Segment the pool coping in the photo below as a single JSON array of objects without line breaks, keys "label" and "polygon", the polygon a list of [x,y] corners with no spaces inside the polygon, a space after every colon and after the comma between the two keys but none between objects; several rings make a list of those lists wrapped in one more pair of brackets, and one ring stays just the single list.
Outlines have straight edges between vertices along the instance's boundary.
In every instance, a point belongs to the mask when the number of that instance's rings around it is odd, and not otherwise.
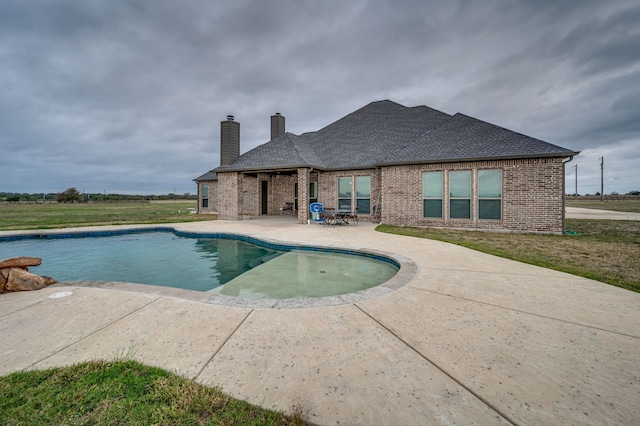
[{"label": "pool coping", "polygon": [[313,244],[296,244],[263,237],[259,238],[236,232],[198,232],[181,229],[175,226],[159,225],[133,225],[123,227],[104,229],[64,229],[15,231],[1,233],[0,240],[17,240],[37,238],[48,239],[77,238],[95,237],[155,232],[172,232],[178,236],[193,238],[231,238],[256,244],[275,249],[313,251],[364,256],[391,263],[398,267],[398,271],[391,279],[372,287],[352,293],[331,296],[278,299],[274,298],[246,298],[224,295],[213,292],[206,292],[155,285],[123,282],[87,280],[58,282],[49,287],[71,286],[110,289],[181,298],[210,304],[246,308],[280,309],[323,307],[353,304],[390,294],[407,285],[416,277],[419,271],[418,265],[410,259],[399,254],[367,249],[348,249],[335,245]]}]

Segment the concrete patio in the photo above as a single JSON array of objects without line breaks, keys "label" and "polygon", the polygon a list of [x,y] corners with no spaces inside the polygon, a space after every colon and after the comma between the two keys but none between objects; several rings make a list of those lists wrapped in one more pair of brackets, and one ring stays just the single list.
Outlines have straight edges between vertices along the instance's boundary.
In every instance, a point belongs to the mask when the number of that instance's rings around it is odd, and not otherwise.
[{"label": "concrete patio", "polygon": [[[446,424],[554,424],[563,425],[640,424],[640,294],[570,275],[483,254],[447,243],[378,233],[371,224],[333,228],[297,224],[290,217],[236,222],[217,221],[176,224],[176,229],[204,232],[234,232],[277,241],[372,249],[407,257],[416,263],[415,277],[403,288],[353,303],[301,308],[236,307],[210,303],[205,294],[157,287],[106,283],[97,286],[63,283],[39,291],[0,295],[0,373],[65,365],[98,358],[109,359],[126,356],[176,372],[263,407],[286,410],[303,400],[311,410],[310,421],[320,424],[379,425]],[[48,297],[64,291],[73,292],[65,298]]]}]

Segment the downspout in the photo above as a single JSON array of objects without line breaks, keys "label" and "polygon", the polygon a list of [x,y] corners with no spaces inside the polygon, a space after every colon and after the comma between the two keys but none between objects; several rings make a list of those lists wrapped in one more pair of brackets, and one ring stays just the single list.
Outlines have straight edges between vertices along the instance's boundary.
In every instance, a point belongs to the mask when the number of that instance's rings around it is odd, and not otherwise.
[{"label": "downspout", "polygon": [[[311,217],[310,206],[310,196],[307,201],[307,204],[309,204],[307,207],[307,223],[311,223],[310,221]],[[312,171],[313,173],[313,167],[311,167],[309,171],[308,183],[307,188],[307,192],[309,191],[309,187],[311,176]]]},{"label": "downspout", "polygon": [[566,218],[566,164],[572,161],[574,156],[570,156],[568,160],[566,161],[563,160],[563,174],[562,197],[562,229],[564,235],[566,228],[565,220]]},{"label": "downspout", "polygon": [[379,167],[378,180],[379,180],[378,189],[378,207],[380,214],[379,224],[382,224],[382,206],[381,202],[382,190],[382,167]]}]

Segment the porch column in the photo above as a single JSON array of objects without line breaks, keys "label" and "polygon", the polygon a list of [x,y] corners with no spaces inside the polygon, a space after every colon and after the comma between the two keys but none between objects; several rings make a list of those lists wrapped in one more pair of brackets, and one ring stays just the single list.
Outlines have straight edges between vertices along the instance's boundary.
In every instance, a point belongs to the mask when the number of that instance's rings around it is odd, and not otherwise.
[{"label": "porch column", "polygon": [[307,168],[298,168],[297,172],[298,174],[298,223],[305,224],[309,218],[309,178],[310,170]]},{"label": "porch column", "polygon": [[224,220],[242,220],[242,174],[235,172],[231,172],[227,173],[218,173],[218,205],[219,219]]}]

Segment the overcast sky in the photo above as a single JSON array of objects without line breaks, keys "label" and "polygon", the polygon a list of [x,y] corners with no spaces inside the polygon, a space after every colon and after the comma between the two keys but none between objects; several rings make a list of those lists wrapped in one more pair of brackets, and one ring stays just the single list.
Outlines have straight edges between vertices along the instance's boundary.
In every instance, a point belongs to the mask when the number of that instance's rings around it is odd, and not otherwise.
[{"label": "overcast sky", "polygon": [[567,166],[567,193],[575,192],[574,165],[578,165],[578,191],[582,194],[600,191],[600,156],[605,162],[605,193],[640,190],[640,2],[571,0],[393,1],[257,0],[253,1],[97,0],[0,0],[0,192],[60,192],[70,187],[91,193],[158,194],[196,192],[194,179],[219,165],[219,124],[230,113],[241,123],[241,153],[269,140],[269,116],[277,111],[286,117],[286,130],[296,134],[317,130],[372,101],[389,99],[407,106],[426,105],[450,114],[460,112],[582,153]]}]

